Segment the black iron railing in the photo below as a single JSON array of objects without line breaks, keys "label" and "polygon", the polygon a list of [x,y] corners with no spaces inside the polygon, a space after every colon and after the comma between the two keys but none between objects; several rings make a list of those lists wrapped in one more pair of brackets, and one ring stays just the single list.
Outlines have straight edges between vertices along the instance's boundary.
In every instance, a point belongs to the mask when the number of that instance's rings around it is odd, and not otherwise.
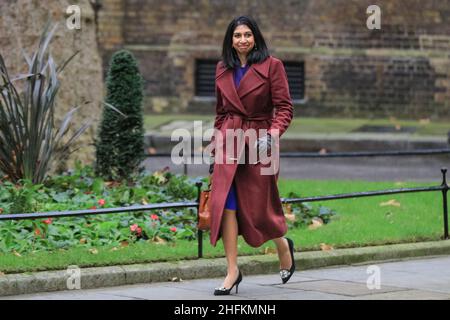
[{"label": "black iron railing", "polygon": [[[199,198],[202,182],[196,183],[198,191],[197,202],[187,202],[165,203],[113,208],[93,209],[37,213],[7,214],[0,215],[0,221],[48,218],[55,218],[92,215],[121,213],[151,210],[179,208],[197,208],[198,213]],[[443,216],[444,230],[443,239],[449,239],[448,222],[447,193],[449,188],[446,179],[447,168],[441,168],[442,180],[441,185],[437,186],[410,188],[405,188],[354,193],[312,197],[280,199],[282,203],[295,203],[321,201],[352,198],[382,195],[404,193],[441,191],[443,196]],[[363,152],[347,152],[325,153],[303,152],[294,152],[280,153],[280,157],[285,158],[316,158],[339,157],[359,157],[392,156],[424,155],[445,154],[450,154],[450,149],[427,149],[423,150],[407,151]],[[203,255],[203,231],[198,230],[198,256],[200,259]],[[146,157],[170,157],[172,153],[161,153],[159,154],[147,154]],[[202,157],[202,154],[192,154],[193,157]],[[184,173],[187,174],[187,164],[184,164]]]},{"label": "black iron railing", "polygon": [[[374,191],[331,195],[327,196],[323,196],[299,198],[281,198],[281,203],[293,203],[308,202],[321,201],[352,198],[372,196],[394,194],[420,192],[426,192],[441,191],[443,196],[443,218],[444,230],[443,239],[449,239],[448,222],[447,193],[449,186],[447,185],[446,176],[447,168],[441,168],[442,176],[442,183],[438,186],[407,188],[393,189]],[[199,258],[202,257],[202,247],[203,231],[198,230],[198,236]]]},{"label": "black iron railing", "polygon": [[[198,214],[199,198],[202,182],[197,182],[196,186],[198,190],[197,202],[187,202],[167,203],[111,208],[55,212],[33,213],[11,214],[4,214],[0,215],[0,221],[9,220],[18,220],[48,218],[55,218],[79,216],[121,213],[160,209],[183,208],[187,208],[191,207],[196,208]],[[353,193],[301,198],[281,198],[282,203],[291,203],[308,202],[332,200],[372,196],[403,193],[422,192],[428,192],[441,191],[443,196],[443,218],[444,230],[443,239],[449,239],[448,222],[447,194],[449,187],[446,180],[447,168],[441,168],[442,177],[442,181],[441,185],[437,186],[410,188],[405,188]],[[198,258],[203,258],[203,231],[198,229]]]}]

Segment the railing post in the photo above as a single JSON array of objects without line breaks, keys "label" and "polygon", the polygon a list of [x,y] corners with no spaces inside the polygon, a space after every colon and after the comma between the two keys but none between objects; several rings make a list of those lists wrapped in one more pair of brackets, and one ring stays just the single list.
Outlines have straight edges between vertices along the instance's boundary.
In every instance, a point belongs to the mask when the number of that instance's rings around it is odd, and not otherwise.
[{"label": "railing post", "polygon": [[183,165],[183,174],[187,176],[188,172],[187,171],[187,154],[186,156],[183,149],[182,153]]},{"label": "railing post", "polygon": [[443,197],[443,209],[444,229],[444,239],[449,239],[448,222],[448,216],[447,197],[447,192],[449,188],[446,181],[446,176],[447,168],[441,168],[442,176],[443,178],[441,186],[443,187],[442,191]]},{"label": "railing post", "polygon": [[[203,256],[203,231],[199,229],[197,230],[198,244],[198,258],[202,258]],[[197,196],[197,204],[198,202],[197,211],[197,224],[199,221],[199,215],[200,209],[199,211],[200,204],[200,200],[201,188],[203,184],[202,182],[197,182],[196,184],[198,193]]]}]

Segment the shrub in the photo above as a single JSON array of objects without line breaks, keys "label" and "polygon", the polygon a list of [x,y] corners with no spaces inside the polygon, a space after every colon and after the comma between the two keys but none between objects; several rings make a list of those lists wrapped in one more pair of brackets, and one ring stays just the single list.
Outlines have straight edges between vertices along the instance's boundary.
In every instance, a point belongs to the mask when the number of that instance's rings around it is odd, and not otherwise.
[{"label": "shrub", "polygon": [[113,106],[123,114],[120,115],[107,107],[103,111],[103,116],[96,144],[96,164],[95,169],[97,174],[110,180],[120,180],[127,179],[131,176],[139,171],[139,167],[144,157],[144,136],[142,106],[143,92],[143,81],[138,68],[137,61],[131,53],[125,50],[121,50],[114,54],[111,60],[107,78],[107,92],[106,103]]}]

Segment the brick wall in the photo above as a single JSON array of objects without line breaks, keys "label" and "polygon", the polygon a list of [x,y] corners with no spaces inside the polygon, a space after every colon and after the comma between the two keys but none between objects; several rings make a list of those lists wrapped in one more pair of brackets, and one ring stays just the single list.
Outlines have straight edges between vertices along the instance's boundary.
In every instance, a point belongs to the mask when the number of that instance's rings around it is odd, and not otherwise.
[{"label": "brick wall", "polygon": [[[285,61],[305,61],[305,100],[295,105],[297,115],[371,117],[394,116],[407,118],[436,117],[450,118],[450,60],[450,1],[391,0],[387,1],[345,0],[280,0],[276,1],[266,0],[255,1],[243,0],[220,1],[213,0],[103,0],[99,15],[99,40],[105,67],[113,50],[125,47],[133,51],[138,58],[146,83],[146,111],[151,112],[214,112],[214,102],[194,98],[195,60],[200,58],[219,59],[223,37],[229,21],[240,14],[249,14],[256,18],[273,55]],[[366,8],[371,4],[378,4],[382,9],[381,30],[368,30],[366,26]]]}]

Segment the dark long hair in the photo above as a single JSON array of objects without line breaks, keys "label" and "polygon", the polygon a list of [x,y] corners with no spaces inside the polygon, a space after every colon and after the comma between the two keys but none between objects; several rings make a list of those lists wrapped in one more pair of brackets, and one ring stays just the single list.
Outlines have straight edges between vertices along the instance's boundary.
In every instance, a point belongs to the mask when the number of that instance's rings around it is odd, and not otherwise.
[{"label": "dark long hair", "polygon": [[269,57],[269,52],[262,34],[259,29],[258,25],[254,19],[248,16],[240,16],[233,19],[228,26],[223,42],[222,53],[222,59],[226,67],[231,68],[235,67],[240,66],[240,61],[236,51],[232,46],[232,39],[235,28],[240,25],[245,25],[252,31],[255,41],[255,46],[247,56],[247,64],[250,65],[255,63],[259,63],[263,61]]}]

